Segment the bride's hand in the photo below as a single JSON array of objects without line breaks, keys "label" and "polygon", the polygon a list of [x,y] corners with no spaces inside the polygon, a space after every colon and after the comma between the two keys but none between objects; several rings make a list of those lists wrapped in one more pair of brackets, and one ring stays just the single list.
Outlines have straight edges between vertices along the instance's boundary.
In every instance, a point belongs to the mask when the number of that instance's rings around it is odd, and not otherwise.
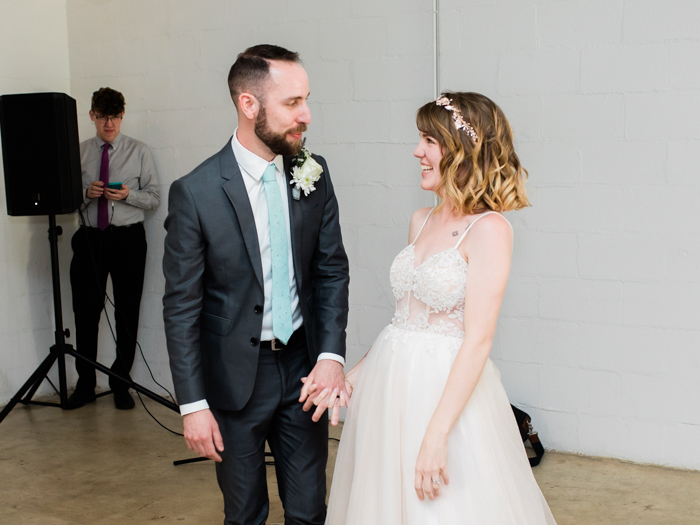
[{"label": "bride's hand", "polygon": [[[336,388],[332,391],[329,389],[325,389],[314,399],[313,403],[316,407],[328,396],[328,407],[331,412],[331,424],[335,427],[339,421],[339,409],[342,407],[349,406],[349,398],[344,391],[338,392]],[[346,378],[346,387],[350,396],[352,393],[352,386]],[[314,383],[309,389],[309,394],[316,390],[316,384]],[[307,381],[307,377],[302,377],[301,381],[304,385]]]},{"label": "bride's hand", "polygon": [[421,445],[416,465],[415,478],[415,489],[419,499],[424,500],[426,496],[432,500],[440,495],[440,488],[442,483],[449,485],[449,476],[447,470],[448,444],[447,435],[440,435],[428,429]]},{"label": "bride's hand", "polygon": [[348,378],[346,375],[345,382],[346,388],[348,395],[348,406],[349,404],[349,400],[352,396],[354,388],[352,383]]}]

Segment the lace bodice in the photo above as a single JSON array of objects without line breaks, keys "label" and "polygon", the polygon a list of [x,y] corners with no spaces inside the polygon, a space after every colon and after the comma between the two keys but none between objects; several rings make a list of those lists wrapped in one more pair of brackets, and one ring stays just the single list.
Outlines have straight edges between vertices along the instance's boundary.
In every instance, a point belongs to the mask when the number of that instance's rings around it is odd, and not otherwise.
[{"label": "lace bodice", "polygon": [[482,217],[495,212],[484,213],[472,221],[455,246],[431,255],[420,266],[415,267],[415,244],[433,210],[431,210],[414,240],[396,256],[391,267],[390,275],[391,283],[396,302],[396,311],[391,325],[408,330],[438,334],[459,338],[464,338],[464,312],[467,270],[468,266],[458,250],[459,246],[471,227]]}]

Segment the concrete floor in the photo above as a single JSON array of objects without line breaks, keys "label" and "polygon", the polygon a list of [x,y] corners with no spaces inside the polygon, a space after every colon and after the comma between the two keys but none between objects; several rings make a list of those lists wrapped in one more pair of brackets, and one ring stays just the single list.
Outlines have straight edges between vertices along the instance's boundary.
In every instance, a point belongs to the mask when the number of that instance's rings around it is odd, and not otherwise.
[{"label": "concrete floor", "polygon": [[[135,411],[114,410],[111,395],[78,410],[68,411],[47,407],[16,407],[0,426],[0,525],[74,525],[170,523],[218,524],[223,522],[222,499],[216,482],[213,463],[205,462],[174,467],[171,461],[192,457],[182,438],[168,433],[153,421],[138,402]],[[700,524],[700,472],[639,465],[608,459],[593,458],[549,452],[534,473],[560,525],[634,524],[691,525]],[[273,467],[267,467],[272,503],[268,525],[283,523],[281,506],[277,497]],[[150,401],[146,401],[148,407],[166,426],[181,431],[181,417]],[[338,442],[330,441],[329,484]],[[333,429],[332,434],[337,438],[341,429]]]}]

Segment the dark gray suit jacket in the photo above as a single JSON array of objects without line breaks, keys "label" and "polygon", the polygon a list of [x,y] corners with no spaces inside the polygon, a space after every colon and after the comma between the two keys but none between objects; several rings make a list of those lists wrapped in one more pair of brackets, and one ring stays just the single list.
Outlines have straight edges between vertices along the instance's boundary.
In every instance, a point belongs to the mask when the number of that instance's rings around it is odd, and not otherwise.
[{"label": "dark gray suit jacket", "polygon": [[[211,407],[232,411],[242,409],[250,397],[255,381],[262,326],[262,309],[264,302],[262,264],[253,214],[243,179],[229,141],[220,152],[209,158],[189,174],[174,182],[170,189],[163,266],[166,283],[163,301],[166,338],[178,404],[185,404],[206,398]],[[337,201],[324,158],[314,155],[315,159],[324,169],[315,191],[297,201],[288,192],[295,277],[306,334],[310,360],[313,365],[321,352],[330,352],[345,357],[349,275],[348,262],[342,242]],[[289,159],[285,158],[285,174],[291,180]]]}]

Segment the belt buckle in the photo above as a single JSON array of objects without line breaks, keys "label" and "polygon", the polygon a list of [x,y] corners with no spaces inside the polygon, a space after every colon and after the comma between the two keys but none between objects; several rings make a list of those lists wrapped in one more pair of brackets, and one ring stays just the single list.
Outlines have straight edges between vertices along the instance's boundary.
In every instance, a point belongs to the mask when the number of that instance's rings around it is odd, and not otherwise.
[{"label": "belt buckle", "polygon": [[282,349],[282,347],[276,345],[281,344],[276,338],[270,341],[271,349],[271,350],[276,351],[278,351]]}]

